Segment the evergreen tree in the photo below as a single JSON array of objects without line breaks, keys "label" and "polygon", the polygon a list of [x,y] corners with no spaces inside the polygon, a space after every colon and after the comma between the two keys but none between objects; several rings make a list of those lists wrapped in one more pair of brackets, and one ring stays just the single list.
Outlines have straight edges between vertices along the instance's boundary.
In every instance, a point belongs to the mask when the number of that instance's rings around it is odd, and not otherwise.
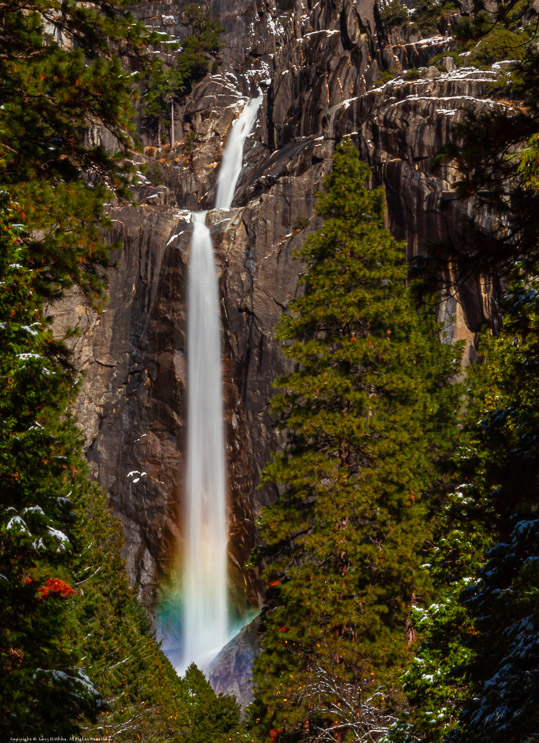
[{"label": "evergreen tree", "polygon": [[482,372],[484,409],[477,425],[477,447],[468,460],[469,472],[476,473],[475,485],[489,509],[481,515],[492,525],[498,544],[487,553],[487,562],[480,571],[477,579],[464,595],[464,603],[474,620],[475,630],[469,641],[475,655],[468,669],[470,689],[460,728],[451,739],[473,743],[499,742],[522,743],[537,739],[539,728],[539,646],[536,639],[539,626],[539,472],[537,468],[539,457],[539,426],[537,365],[539,361],[539,288],[537,280],[524,280],[518,268],[513,285],[503,301],[505,327],[500,337],[488,343]]},{"label": "evergreen tree", "polygon": [[[0,8],[0,183],[25,210],[27,231],[23,238],[29,249],[28,258],[39,272],[39,290],[52,296],[74,282],[85,288],[91,298],[102,285],[98,268],[108,262],[108,250],[99,229],[108,224],[104,218],[104,205],[112,199],[111,190],[120,192],[129,180],[131,168],[128,157],[133,145],[131,116],[134,78],[121,62],[126,58],[134,68],[142,65],[144,46],[152,39],[147,30],[127,13],[125,0],[98,0],[94,2],[31,0],[24,3],[7,1]],[[106,132],[115,144],[115,153],[95,142],[100,131]]]},{"label": "evergreen tree", "polygon": [[0,216],[0,331],[1,339],[0,370],[0,592],[0,729],[5,735],[72,734],[76,729],[74,719],[95,710],[99,695],[78,664],[79,656],[73,637],[73,622],[68,608],[75,594],[69,569],[73,545],[71,537],[73,509],[70,497],[76,475],[73,431],[62,419],[73,378],[62,350],[53,339],[43,320],[38,296],[35,290],[36,272],[29,268],[25,247],[20,238],[24,214],[11,205],[3,194]]},{"label": "evergreen tree", "polygon": [[[412,619],[421,640],[411,664],[402,677],[403,688],[408,702],[383,740],[395,743],[444,743],[448,735],[457,725],[462,707],[470,692],[466,666],[472,661],[473,653],[469,643],[476,631],[469,610],[462,602],[462,597],[484,562],[484,554],[493,542],[493,527],[485,517],[489,509],[484,500],[477,498],[477,490],[470,481],[458,483],[453,492],[445,498],[435,525],[432,542],[421,570],[428,570],[432,583],[431,604],[413,608]],[[461,456],[456,457],[456,476],[464,477],[458,465],[474,448],[474,439],[461,433],[467,445],[461,444]]]},{"label": "evergreen tree", "polygon": [[529,743],[539,740],[539,520],[536,511],[532,519],[515,516],[514,528],[507,540],[498,544],[487,554],[488,562],[481,571],[466,600],[476,621],[477,636],[473,636],[474,662],[470,668],[472,696],[464,708],[458,728],[449,740],[470,743]]},{"label": "evergreen tree", "polygon": [[74,506],[73,540],[76,547],[69,563],[78,597],[72,603],[73,624],[76,630],[77,646],[84,661],[85,672],[100,695],[99,716],[94,720],[86,718],[80,723],[86,735],[98,737],[104,733],[114,739],[128,743],[135,740],[184,741],[187,733],[192,727],[188,710],[190,699],[187,685],[178,676],[155,642],[148,617],[135,599],[134,592],[129,585],[121,551],[123,547],[123,536],[120,522],[109,512],[105,496],[96,485],[88,481],[85,462],[80,454],[78,478],[71,496]]},{"label": "evergreen tree", "polygon": [[422,645],[404,681],[410,707],[388,737],[390,741],[441,743],[446,740],[521,743],[534,740],[539,722],[537,716],[538,700],[537,591],[539,483],[537,469],[537,434],[539,427],[537,412],[538,306],[536,280],[524,282],[518,269],[515,284],[502,300],[504,327],[499,337],[482,339],[482,361],[469,371],[465,445],[456,455],[457,471],[462,483],[449,498],[433,560],[437,593],[435,602],[421,619],[426,626]]},{"label": "evergreen tree", "polygon": [[[383,227],[384,193],[368,188],[369,172],[350,143],[344,143],[336,150],[334,166],[315,210],[324,220],[322,229],[308,238],[299,255],[306,263],[305,294],[292,302],[277,331],[286,355],[297,364],[295,371],[276,382],[281,391],[272,402],[288,435],[287,449],[266,468],[264,481],[280,484],[281,494],[275,505],[263,513],[261,520],[263,551],[269,588],[263,615],[263,650],[255,665],[256,698],[251,717],[279,740],[322,740],[326,730],[341,736],[351,727],[332,711],[345,704],[335,690],[346,684],[368,709],[354,723],[368,735],[387,728],[390,709],[398,703],[397,679],[410,655],[414,634],[409,611],[428,591],[428,575],[420,570],[425,542],[431,532],[428,516],[434,506],[441,478],[438,462],[452,445],[451,426],[459,390],[447,384],[458,368],[452,348],[437,341],[438,327],[417,313],[407,281],[403,247]],[[330,679],[333,693],[321,691],[320,678]]]},{"label": "evergreen tree", "polygon": [[83,170],[94,182],[97,174],[103,179],[116,177],[117,159],[102,147],[93,145],[80,134],[91,124],[104,126],[115,138],[124,153],[132,146],[130,121],[132,86],[129,70],[122,68],[121,55],[133,59],[134,65],[150,38],[147,30],[126,12],[127,3],[122,0],[98,0],[90,5],[70,0],[60,3],[49,0],[31,0],[23,3],[5,2],[0,9],[0,50],[2,61],[2,73],[0,77],[0,136],[3,180],[15,182],[46,179],[55,182],[76,180]]},{"label": "evergreen tree", "polygon": [[195,664],[191,664],[185,675],[185,680],[189,696],[189,715],[191,723],[191,730],[184,739],[186,743],[225,743],[238,741],[240,722],[240,709],[235,699],[230,696],[215,693],[202,673]]}]

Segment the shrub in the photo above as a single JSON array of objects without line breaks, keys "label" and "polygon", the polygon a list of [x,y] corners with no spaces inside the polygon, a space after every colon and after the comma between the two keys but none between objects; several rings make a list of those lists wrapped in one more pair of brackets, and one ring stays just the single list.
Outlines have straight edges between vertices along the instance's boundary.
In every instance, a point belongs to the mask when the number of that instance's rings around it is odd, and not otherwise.
[{"label": "shrub", "polygon": [[468,63],[477,67],[488,67],[495,62],[501,61],[507,59],[521,59],[523,54],[525,41],[525,36],[503,28],[495,28],[473,48],[467,60]]},{"label": "shrub", "polygon": [[399,0],[393,0],[392,2],[382,8],[380,12],[380,17],[385,26],[389,28],[400,26],[409,26],[409,13],[408,8],[399,2]]}]

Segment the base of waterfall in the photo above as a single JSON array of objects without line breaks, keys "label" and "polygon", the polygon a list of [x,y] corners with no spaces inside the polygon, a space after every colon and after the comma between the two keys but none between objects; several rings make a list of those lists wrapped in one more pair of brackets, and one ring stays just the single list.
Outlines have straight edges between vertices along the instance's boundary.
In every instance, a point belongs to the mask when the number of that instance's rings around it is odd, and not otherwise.
[{"label": "base of waterfall", "polygon": [[[243,711],[253,701],[252,686],[252,666],[260,651],[259,638],[260,617],[257,617],[244,626],[222,647],[194,661],[199,669],[204,673],[215,692],[234,696]],[[179,645],[171,638],[161,638],[161,648],[172,664],[179,675],[183,675],[187,669],[180,666],[180,652]]]},{"label": "base of waterfall", "polygon": [[[215,692],[234,695],[243,710],[252,700],[251,684],[252,680],[252,665],[259,652],[259,633],[260,619],[258,615],[244,623],[236,625],[236,629],[230,633],[229,638],[221,647],[217,647],[201,656],[192,660],[206,676]],[[158,618],[157,635],[162,650],[181,677],[187,669],[184,659],[184,646],[181,628],[173,619],[179,615],[178,607],[169,603],[168,617],[161,606],[161,613]]]},{"label": "base of waterfall", "polygon": [[173,666],[178,675],[183,676],[189,666],[193,663],[202,671],[207,674],[210,667],[213,662],[220,654],[241,632],[241,630],[231,633],[225,641],[212,647],[200,654],[186,652],[184,641],[180,631],[176,632],[172,631],[164,632],[162,627],[158,627],[157,634],[157,638],[160,643],[161,649]]}]

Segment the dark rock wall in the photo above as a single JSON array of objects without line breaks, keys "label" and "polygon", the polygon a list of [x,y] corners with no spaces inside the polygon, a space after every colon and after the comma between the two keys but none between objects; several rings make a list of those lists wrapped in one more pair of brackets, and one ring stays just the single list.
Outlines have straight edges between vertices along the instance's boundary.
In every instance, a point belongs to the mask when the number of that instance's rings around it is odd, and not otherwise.
[{"label": "dark rock wall", "polygon": [[[228,132],[246,96],[264,93],[256,130],[247,143],[242,176],[232,211],[210,214],[221,287],[231,542],[232,589],[239,610],[260,600],[256,577],[242,570],[256,539],[255,521],[261,505],[272,500],[272,490],[255,490],[261,469],[278,442],[268,410],[272,379],[286,367],[272,330],[289,299],[296,294],[301,266],[291,256],[306,235],[305,221],[312,217],[316,191],[330,167],[335,140],[350,134],[374,169],[374,181],[387,187],[388,223],[398,237],[406,240],[409,257],[418,252],[425,240],[454,238],[473,206],[452,201],[444,214],[436,208],[441,194],[451,194],[452,169],[432,170],[434,154],[451,138],[451,124],[467,106],[498,105],[481,102],[492,74],[471,70],[453,71],[450,59],[445,73],[427,65],[432,56],[451,47],[447,27],[429,41],[411,33],[384,30],[373,0],[330,0],[212,0],[211,6],[226,28],[220,69],[198,85],[177,113],[176,150],[160,149],[149,160],[153,183],[139,187],[140,206],[114,208],[115,236],[124,240],[118,268],[110,274],[110,301],[101,316],[89,311],[76,295],[69,296],[54,310],[59,328],[76,323],[83,333],[74,346],[76,361],[84,373],[77,413],[87,439],[89,462],[125,527],[128,570],[149,612],[158,600],[158,581],[174,571],[182,532],[183,462],[185,422],[185,272],[191,235],[187,209],[212,207],[217,169]],[[466,286],[462,296],[447,301],[442,313],[452,337],[472,341],[484,318],[491,314],[490,286]],[[184,2],[146,2],[141,12],[147,23],[180,37],[179,13]],[[395,80],[379,85],[381,70],[424,66],[419,81]],[[195,132],[194,148],[182,147],[187,132]]]}]

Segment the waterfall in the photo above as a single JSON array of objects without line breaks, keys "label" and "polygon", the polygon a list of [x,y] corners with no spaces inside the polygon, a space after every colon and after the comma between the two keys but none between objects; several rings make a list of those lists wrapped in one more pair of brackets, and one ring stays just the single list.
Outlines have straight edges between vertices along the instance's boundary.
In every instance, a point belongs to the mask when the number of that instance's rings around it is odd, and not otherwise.
[{"label": "waterfall", "polygon": [[212,650],[217,651],[227,640],[227,533],[225,467],[218,290],[210,232],[205,223],[206,212],[193,213],[194,228],[188,276],[188,323],[187,332],[188,378],[186,513],[186,542],[183,591],[184,599],[184,667],[191,661],[201,662]]},{"label": "waterfall", "polygon": [[[206,212],[192,213],[194,226],[188,272],[187,313],[187,390],[188,394],[185,528],[185,543],[183,573],[183,638],[179,669],[183,673],[192,661],[204,667],[228,641],[227,552],[228,528],[226,514],[226,474],[221,369],[220,323],[218,289],[210,232],[205,223]],[[262,97],[248,101],[232,129],[226,145],[218,180],[216,208],[230,208],[237,182],[241,172],[244,141],[253,128]]]},{"label": "waterfall", "polygon": [[245,140],[254,127],[259,107],[262,101],[262,95],[257,98],[248,100],[239,117],[234,124],[230,133],[225,149],[217,183],[217,192],[215,208],[229,209],[232,203],[236,186],[242,169],[243,151]]}]

